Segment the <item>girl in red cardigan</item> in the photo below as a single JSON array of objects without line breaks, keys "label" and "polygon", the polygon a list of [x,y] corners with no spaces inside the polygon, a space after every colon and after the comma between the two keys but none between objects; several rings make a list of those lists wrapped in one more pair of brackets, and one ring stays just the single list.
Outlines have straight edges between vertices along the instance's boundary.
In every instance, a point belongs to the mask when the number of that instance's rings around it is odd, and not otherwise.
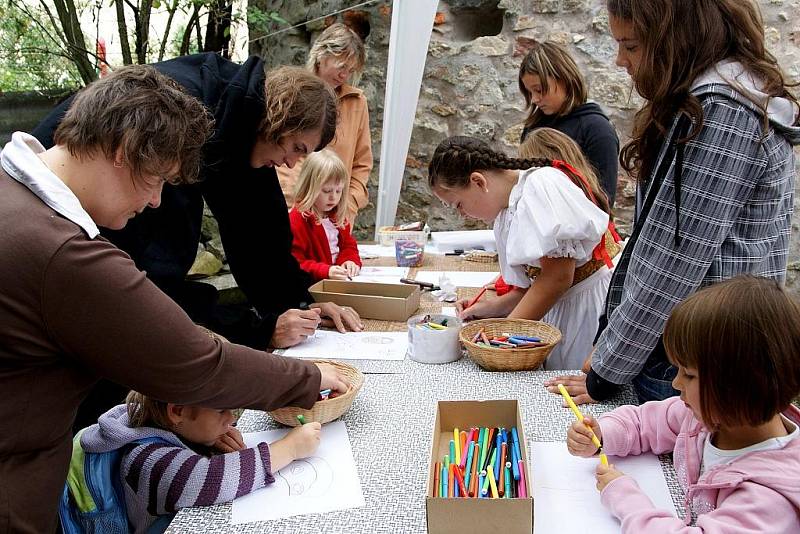
[{"label": "girl in red cardigan", "polygon": [[302,268],[316,281],[328,278],[341,280],[350,279],[358,274],[362,265],[356,242],[350,232],[350,225],[346,223],[348,197],[342,193],[349,188],[349,173],[340,158],[330,149],[311,153],[306,159],[296,184],[295,203],[289,215],[293,237],[292,252]]}]

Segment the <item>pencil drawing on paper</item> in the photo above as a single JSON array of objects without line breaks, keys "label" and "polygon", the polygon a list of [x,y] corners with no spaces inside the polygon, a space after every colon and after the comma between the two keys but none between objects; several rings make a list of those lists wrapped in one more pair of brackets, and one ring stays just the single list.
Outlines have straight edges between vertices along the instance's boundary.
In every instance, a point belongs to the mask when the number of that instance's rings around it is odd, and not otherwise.
[{"label": "pencil drawing on paper", "polygon": [[277,473],[276,485],[285,490],[289,496],[321,497],[325,495],[333,484],[333,469],[324,458],[313,456],[301,460],[297,460]]}]

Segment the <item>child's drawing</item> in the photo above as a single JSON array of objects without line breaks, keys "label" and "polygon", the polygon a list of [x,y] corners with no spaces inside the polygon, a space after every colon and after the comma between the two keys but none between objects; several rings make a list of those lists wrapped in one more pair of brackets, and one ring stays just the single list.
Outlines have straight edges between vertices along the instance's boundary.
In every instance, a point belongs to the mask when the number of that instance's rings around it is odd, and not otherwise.
[{"label": "child's drawing", "polygon": [[333,482],[333,470],[328,462],[323,458],[314,456],[300,460],[296,460],[276,474],[276,486],[280,483],[280,487],[286,491],[286,495],[292,496],[321,497],[327,493]]}]

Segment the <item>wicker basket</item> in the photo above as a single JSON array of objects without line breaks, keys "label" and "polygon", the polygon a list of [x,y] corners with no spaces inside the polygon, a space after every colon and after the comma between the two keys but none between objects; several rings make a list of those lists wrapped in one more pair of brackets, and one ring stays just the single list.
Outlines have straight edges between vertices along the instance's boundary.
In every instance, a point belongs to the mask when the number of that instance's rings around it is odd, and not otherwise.
[{"label": "wicker basket", "polygon": [[335,420],[348,411],[356,395],[364,383],[364,375],[356,368],[340,362],[328,360],[310,360],[310,361],[329,364],[336,368],[349,387],[347,392],[340,396],[317,402],[309,410],[297,407],[286,407],[268,412],[275,420],[287,426],[297,426],[301,423],[297,420],[297,415],[303,415],[307,422],[317,421],[323,424]]},{"label": "wicker basket", "polygon": [[[470,357],[483,368],[490,371],[511,371],[536,369],[544,362],[550,352],[561,339],[561,332],[555,327],[544,322],[520,319],[493,318],[474,321],[462,327],[459,336],[461,343],[465,346]],[[533,337],[538,337],[548,344],[542,347],[522,348],[517,349],[512,348],[487,347],[471,342],[472,338],[482,329],[488,337],[501,336],[504,332]]]},{"label": "wicker basket", "polygon": [[490,252],[478,250],[473,250],[464,254],[464,259],[468,261],[476,262],[481,263],[493,263],[498,261],[498,254],[495,252]]}]

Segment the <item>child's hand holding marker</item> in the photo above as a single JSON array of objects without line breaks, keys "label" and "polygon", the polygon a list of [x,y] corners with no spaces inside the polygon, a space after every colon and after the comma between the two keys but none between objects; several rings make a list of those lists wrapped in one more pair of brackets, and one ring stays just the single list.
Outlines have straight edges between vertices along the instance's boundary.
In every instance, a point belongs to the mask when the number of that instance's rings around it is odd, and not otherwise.
[{"label": "child's hand holding marker", "polygon": [[624,476],[624,473],[616,469],[613,464],[607,465],[600,463],[596,468],[596,476],[597,482],[596,487],[598,491],[602,492],[605,487],[612,481],[617,478]]},{"label": "child's hand holding marker", "polygon": [[340,266],[344,268],[349,279],[356,276],[360,273],[360,266],[352,261],[346,261]]},{"label": "child's hand holding marker", "polygon": [[[593,419],[585,417],[576,406],[563,384],[559,383],[558,386],[559,391],[578,420],[578,424],[583,426],[583,430],[587,430],[589,440],[594,448],[592,454],[599,449],[601,465],[608,466],[608,460],[602,449],[600,427],[595,420],[593,428],[591,422]],[[575,427],[574,422],[568,434],[568,440],[570,434]]]},{"label": "child's hand holding marker", "polygon": [[335,280],[347,280],[351,278],[349,274],[347,269],[343,266],[337,265],[332,265],[328,271],[328,278]]},{"label": "child's hand holding marker", "polygon": [[570,453],[575,456],[584,457],[593,457],[599,449],[592,441],[592,431],[600,440],[601,436],[601,429],[596,419],[590,416],[584,416],[583,422],[579,421],[573,422],[567,432],[567,446]]}]

